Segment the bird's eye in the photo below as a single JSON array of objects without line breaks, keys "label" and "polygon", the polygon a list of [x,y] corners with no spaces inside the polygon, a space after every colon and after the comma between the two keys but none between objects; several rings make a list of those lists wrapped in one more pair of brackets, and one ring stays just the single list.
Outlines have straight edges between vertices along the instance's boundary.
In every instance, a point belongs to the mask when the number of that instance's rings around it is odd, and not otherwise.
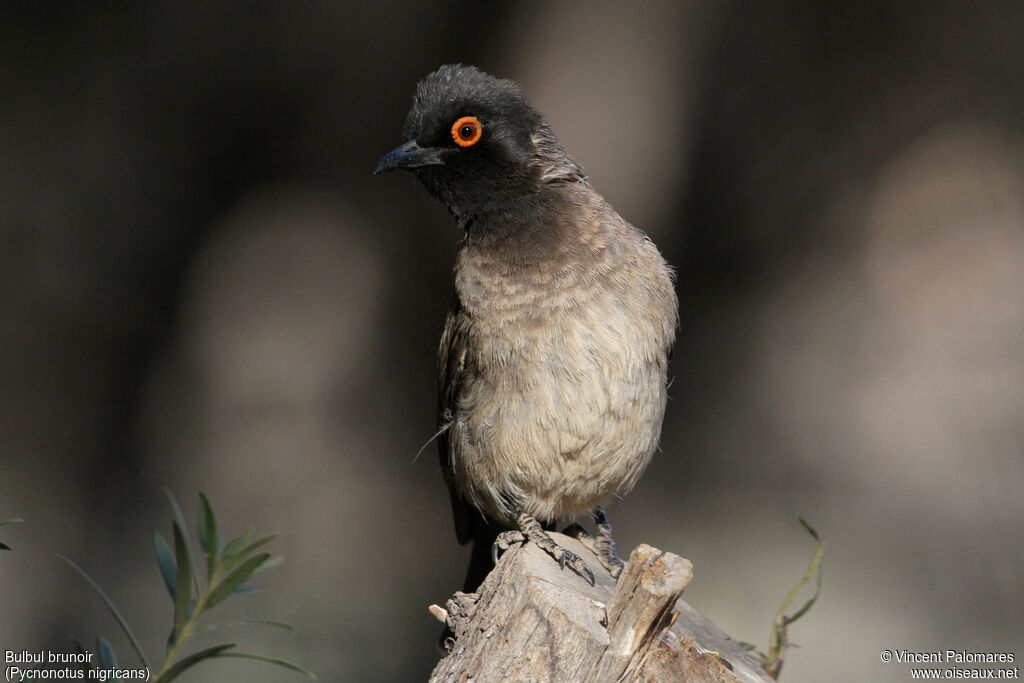
[{"label": "bird's eye", "polygon": [[458,119],[453,125],[451,129],[451,133],[455,143],[461,147],[469,147],[477,143],[480,139],[482,135],[482,126],[477,118],[472,116],[466,116]]}]

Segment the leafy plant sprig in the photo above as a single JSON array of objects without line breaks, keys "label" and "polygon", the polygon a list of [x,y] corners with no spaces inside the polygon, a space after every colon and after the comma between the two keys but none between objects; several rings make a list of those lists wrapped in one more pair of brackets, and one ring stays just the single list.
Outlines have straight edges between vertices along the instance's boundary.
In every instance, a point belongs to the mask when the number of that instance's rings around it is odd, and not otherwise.
[{"label": "leafy plant sprig", "polygon": [[[171,491],[166,491],[172,510],[173,552],[161,533],[153,533],[153,544],[159,569],[174,606],[172,630],[168,639],[166,658],[155,671],[151,668],[139,642],[116,606],[92,577],[79,565],[67,556],[63,557],[95,590],[114,617],[142,665],[151,670],[153,683],[168,683],[193,666],[206,659],[233,657],[267,662],[305,675],[316,681],[316,675],[302,666],[280,658],[257,654],[235,651],[236,643],[223,643],[182,656],[186,645],[197,635],[225,627],[259,625],[290,629],[289,625],[278,621],[257,619],[228,622],[199,627],[199,621],[209,610],[233,595],[252,593],[258,590],[245,585],[256,573],[277,565],[281,560],[260,549],[275,538],[276,534],[264,536],[250,542],[251,530],[246,531],[225,544],[218,530],[218,523],[207,497],[200,492],[199,523],[199,538],[205,559],[206,582],[199,580],[181,510]],[[97,658],[101,669],[114,670],[119,668],[115,651],[103,637],[97,639]],[[74,641],[77,648],[84,653],[85,649],[78,641]]]},{"label": "leafy plant sprig", "polygon": [[[768,653],[761,652],[749,643],[742,643],[748,651],[753,651],[760,663],[763,670],[777,681],[782,668],[785,653],[792,645],[788,638],[788,626],[795,622],[805,615],[816,602],[820,594],[823,578],[823,568],[824,542],[815,529],[802,518],[798,518],[801,524],[816,541],[817,547],[807,570],[799,582],[787,595],[777,610],[773,620]],[[784,613],[796,598],[812,579],[816,580],[814,594],[791,616]]]}]

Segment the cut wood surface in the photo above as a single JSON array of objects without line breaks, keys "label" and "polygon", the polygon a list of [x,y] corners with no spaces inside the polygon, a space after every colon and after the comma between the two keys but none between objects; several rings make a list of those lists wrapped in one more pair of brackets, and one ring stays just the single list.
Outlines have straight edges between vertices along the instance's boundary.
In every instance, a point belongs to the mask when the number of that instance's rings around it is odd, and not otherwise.
[{"label": "cut wood surface", "polygon": [[560,681],[613,682],[617,681],[772,682],[743,648],[679,597],[693,576],[690,561],[643,544],[634,550],[617,584],[586,546],[574,538],[553,532],[555,540],[584,559],[595,575],[594,587],[569,569],[563,569],[532,542],[510,548],[475,594],[455,593],[443,610],[432,605],[432,614],[447,622],[455,636],[450,651],[436,666],[430,681]]}]

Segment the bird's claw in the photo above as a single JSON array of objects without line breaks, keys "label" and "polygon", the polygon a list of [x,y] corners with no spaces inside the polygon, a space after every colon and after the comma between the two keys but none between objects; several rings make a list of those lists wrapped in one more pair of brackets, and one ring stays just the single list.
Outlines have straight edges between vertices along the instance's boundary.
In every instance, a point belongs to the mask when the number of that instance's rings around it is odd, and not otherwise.
[{"label": "bird's claw", "polygon": [[526,537],[521,530],[510,530],[501,533],[497,536],[491,547],[491,555],[493,563],[497,564],[500,555],[514,545],[526,542]]},{"label": "bird's claw", "polygon": [[602,506],[597,506],[593,511],[593,517],[596,524],[596,536],[593,540],[593,548],[600,561],[612,577],[617,580],[624,569],[624,563],[618,556],[611,527]]},{"label": "bird's claw", "polygon": [[565,528],[563,534],[574,538],[595,555],[613,578],[617,579],[621,574],[624,564],[617,554],[611,533],[611,529],[603,515],[598,525],[597,536],[591,536],[579,523],[574,523]]},{"label": "bird's claw", "polygon": [[[582,559],[574,553],[559,546],[556,546],[556,550],[557,556],[553,553],[559,564],[562,570],[567,566],[589,583],[592,587],[595,583],[595,579],[593,573]],[[549,554],[552,551],[548,550]]]},{"label": "bird's claw", "polygon": [[528,540],[536,544],[558,563],[561,569],[568,567],[593,586],[595,582],[593,573],[581,557],[561,546],[552,539],[537,520],[530,515],[520,512],[517,519],[520,529],[501,532],[492,546],[492,557],[496,563],[500,552],[506,550],[512,545],[524,542]]}]

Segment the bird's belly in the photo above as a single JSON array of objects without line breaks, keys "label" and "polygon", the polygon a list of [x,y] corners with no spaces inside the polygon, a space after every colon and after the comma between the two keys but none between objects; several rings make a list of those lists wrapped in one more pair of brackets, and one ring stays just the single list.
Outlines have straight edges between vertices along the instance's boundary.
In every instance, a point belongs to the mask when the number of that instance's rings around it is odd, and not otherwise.
[{"label": "bird's belly", "polygon": [[644,469],[658,443],[665,404],[665,355],[641,322],[625,319],[626,310],[605,306],[601,317],[584,313],[536,323],[520,320],[514,329],[487,330],[481,336],[489,341],[480,347],[480,367],[490,368],[458,402],[451,430],[457,457],[452,458],[457,485],[465,497],[496,518],[510,521],[514,507],[545,521],[572,517],[585,513],[610,496],[630,490]]}]

